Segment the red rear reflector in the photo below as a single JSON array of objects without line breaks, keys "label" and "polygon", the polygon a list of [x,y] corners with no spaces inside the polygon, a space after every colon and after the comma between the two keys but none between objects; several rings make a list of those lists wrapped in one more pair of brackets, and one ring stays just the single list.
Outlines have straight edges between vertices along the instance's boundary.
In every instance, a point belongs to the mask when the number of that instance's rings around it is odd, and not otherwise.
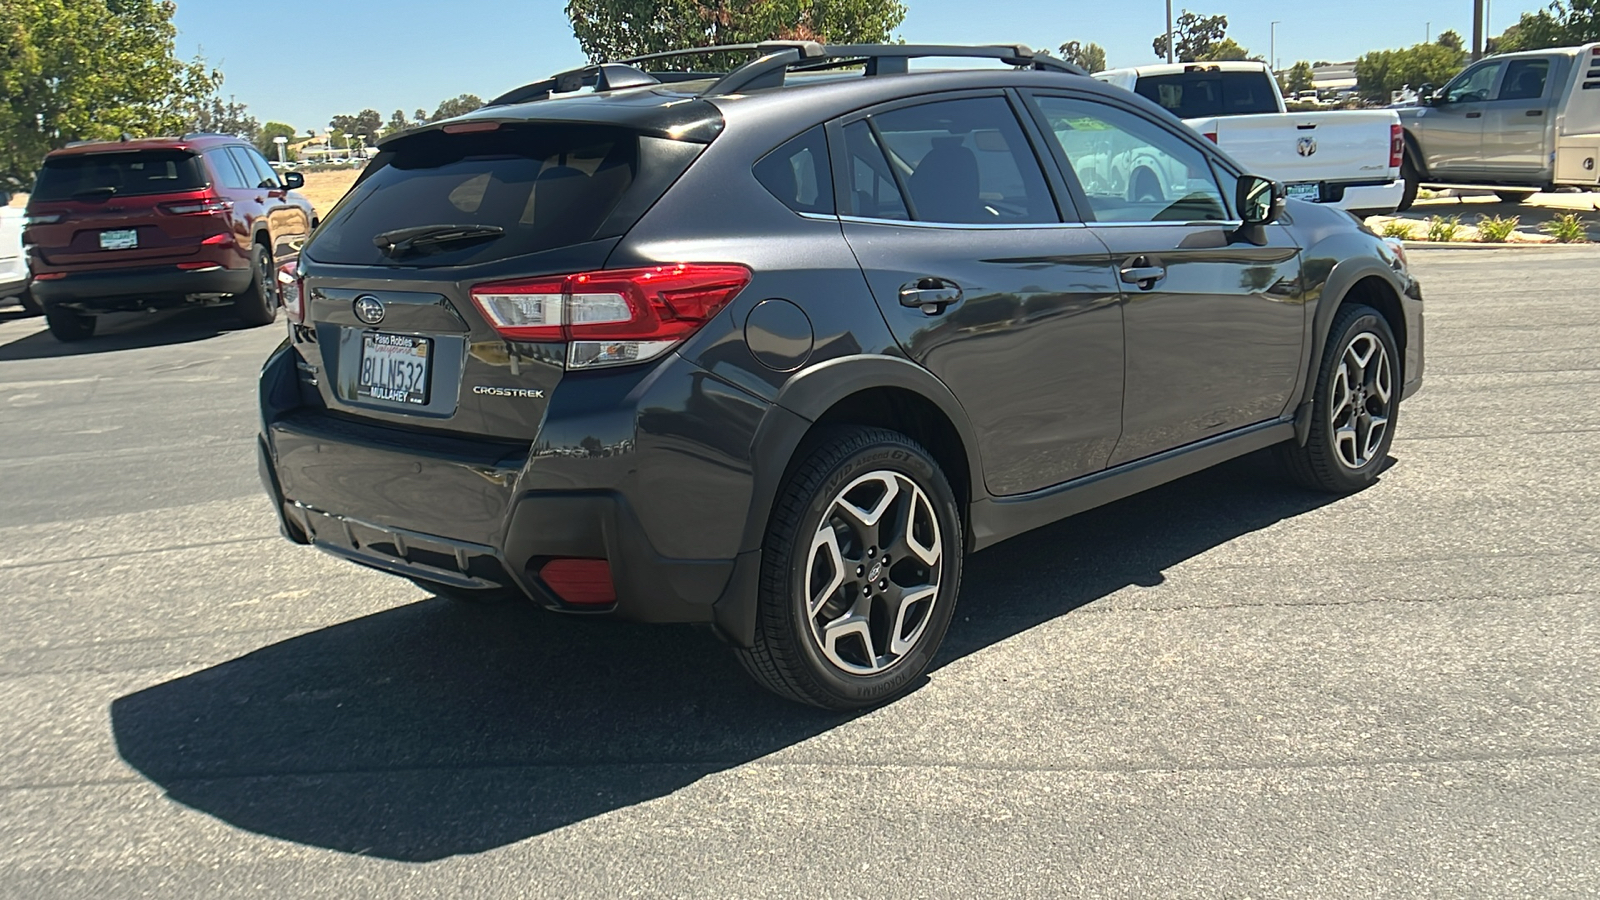
[{"label": "red rear reflector", "polygon": [[1397,168],[1402,165],[1404,149],[1404,134],[1402,126],[1397,123],[1391,125],[1391,151],[1389,163],[1389,167]]},{"label": "red rear reflector", "polygon": [[223,233],[210,236],[199,242],[203,245],[226,245],[231,244],[235,241],[233,235],[229,233]]},{"label": "red rear reflector", "polygon": [[303,324],[305,315],[303,288],[303,280],[297,275],[297,263],[286,263],[279,267],[277,273],[280,300],[290,322],[296,324]]},{"label": "red rear reflector", "polygon": [[562,600],[570,604],[596,606],[614,604],[616,599],[608,561],[604,559],[556,559],[545,564],[540,571],[540,578]]},{"label": "red rear reflector", "polygon": [[57,280],[66,277],[67,273],[61,272],[55,273],[37,273],[32,276],[34,281],[44,281]]},{"label": "red rear reflector", "polygon": [[500,123],[492,121],[474,121],[451,124],[443,126],[441,130],[448,134],[458,134],[494,131],[500,129]]},{"label": "red rear reflector", "polygon": [[471,291],[472,299],[498,333],[510,341],[570,341],[568,368],[577,368],[635,362],[653,358],[695,333],[720,311],[750,282],[751,272],[743,266],[723,264],[682,264],[602,271],[477,285]]},{"label": "red rear reflector", "polygon": [[219,264],[214,262],[181,262],[176,265],[180,270],[193,271],[204,271],[220,269],[223,267]]}]

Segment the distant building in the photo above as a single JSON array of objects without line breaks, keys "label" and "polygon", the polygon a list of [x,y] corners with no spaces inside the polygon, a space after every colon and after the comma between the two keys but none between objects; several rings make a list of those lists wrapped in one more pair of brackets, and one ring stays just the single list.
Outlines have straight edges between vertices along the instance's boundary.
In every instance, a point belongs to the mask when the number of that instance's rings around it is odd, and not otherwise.
[{"label": "distant building", "polygon": [[1355,61],[1344,63],[1336,63],[1313,67],[1313,86],[1319,92],[1335,92],[1353,90],[1358,86],[1355,71]]}]

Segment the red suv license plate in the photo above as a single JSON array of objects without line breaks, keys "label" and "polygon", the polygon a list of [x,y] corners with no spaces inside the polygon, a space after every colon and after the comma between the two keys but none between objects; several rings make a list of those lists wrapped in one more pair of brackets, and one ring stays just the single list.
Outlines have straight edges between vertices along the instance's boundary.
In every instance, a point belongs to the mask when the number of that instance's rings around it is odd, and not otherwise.
[{"label": "red suv license plate", "polygon": [[360,397],[384,402],[411,405],[426,405],[428,401],[431,349],[432,339],[412,336],[381,333],[364,333],[357,392]]}]

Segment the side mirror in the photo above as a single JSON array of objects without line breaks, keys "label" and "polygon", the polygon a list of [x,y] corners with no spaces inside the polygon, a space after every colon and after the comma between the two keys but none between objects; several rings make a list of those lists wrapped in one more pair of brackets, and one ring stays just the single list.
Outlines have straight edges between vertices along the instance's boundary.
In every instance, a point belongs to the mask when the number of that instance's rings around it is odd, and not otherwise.
[{"label": "side mirror", "polygon": [[305,183],[305,179],[303,174],[297,171],[287,171],[282,174],[282,181],[286,190],[295,190],[303,187]]},{"label": "side mirror", "polygon": [[1245,226],[1264,226],[1278,220],[1284,210],[1287,194],[1283,184],[1260,176],[1246,175],[1238,179],[1236,205]]},{"label": "side mirror", "polygon": [[1431,84],[1425,83],[1417,89],[1418,103],[1424,106],[1434,106],[1440,98],[1435,95],[1436,88]]}]

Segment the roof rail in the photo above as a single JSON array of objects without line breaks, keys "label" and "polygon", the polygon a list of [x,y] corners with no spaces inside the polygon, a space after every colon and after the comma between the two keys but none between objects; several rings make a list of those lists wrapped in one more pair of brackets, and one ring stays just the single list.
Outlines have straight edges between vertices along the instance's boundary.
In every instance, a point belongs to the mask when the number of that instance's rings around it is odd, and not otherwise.
[{"label": "roof rail", "polygon": [[602,63],[558,73],[546,79],[511,90],[488,102],[487,107],[507,105],[545,99],[555,94],[575,92],[586,86],[592,86],[597,93],[626,88],[661,83],[656,77],[633,66],[622,63]]},{"label": "roof rail", "polygon": [[932,45],[908,44],[818,45],[812,42],[769,42],[755,46],[763,55],[729,73],[705,92],[703,96],[718,96],[783,85],[788,69],[799,71],[827,69],[858,61],[864,63],[867,76],[907,73],[912,58],[967,58],[994,59],[1009,65],[1039,70],[1081,75],[1089,74],[1078,66],[1033,50],[1026,45]]}]

